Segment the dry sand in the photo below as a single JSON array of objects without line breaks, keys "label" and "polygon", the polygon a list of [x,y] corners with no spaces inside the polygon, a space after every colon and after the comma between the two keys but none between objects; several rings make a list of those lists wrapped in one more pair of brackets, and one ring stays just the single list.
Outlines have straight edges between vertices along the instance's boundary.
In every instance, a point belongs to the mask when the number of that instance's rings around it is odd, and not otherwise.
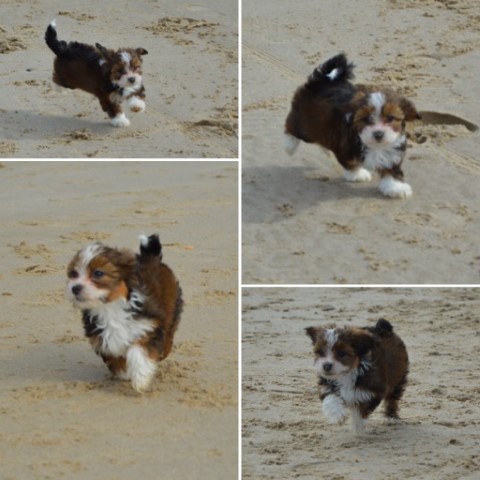
[{"label": "dry sand", "polygon": [[[404,479],[427,480],[478,480],[480,433],[480,409],[478,399],[480,392],[480,376],[476,360],[479,344],[479,318],[480,298],[477,289],[282,289],[245,289],[243,298],[243,478],[255,480],[300,478],[304,480],[395,480]],[[316,389],[311,342],[304,332],[305,327],[333,322],[340,324],[370,325],[383,316],[390,320],[407,345],[411,362],[408,386],[400,406],[403,423],[393,426],[384,425],[381,411],[375,411],[370,418],[364,438],[356,438],[351,425],[331,426],[325,421]]]},{"label": "dry sand", "polygon": [[[216,479],[236,478],[238,465],[238,361],[238,310],[237,295],[238,273],[237,195],[238,167],[236,162],[55,162],[4,162],[0,168],[1,224],[0,258],[2,266],[0,277],[1,316],[0,323],[0,413],[2,418],[0,434],[1,479],[94,478],[123,479],[141,478]],[[161,365],[152,392],[142,396],[134,392],[128,383],[112,380],[102,362],[92,351],[83,334],[80,315],[64,298],[65,266],[76,251],[87,244],[99,239],[110,245],[137,249],[137,235],[142,232],[159,232],[164,246],[164,260],[176,273],[184,290],[185,307],[173,352]]]},{"label": "dry sand", "polygon": [[[244,0],[243,5],[243,235],[244,283],[404,283],[479,283],[480,191],[479,131],[473,131],[480,122],[480,8],[477,0],[346,0],[262,1]],[[367,184],[346,184],[342,179],[342,170],[334,158],[313,145],[301,144],[294,157],[288,157],[283,148],[283,127],[293,93],[317,65],[340,51],[345,51],[357,66],[356,73],[358,82],[389,84],[408,96],[425,112],[424,122],[412,126],[404,171],[415,195],[406,201],[386,199],[377,190],[377,180]]]},{"label": "dry sand", "polygon": [[[155,0],[100,2],[85,0],[1,0],[0,5],[0,121],[0,157],[47,158],[57,157],[146,158],[232,158],[238,156],[238,33],[237,0],[199,0],[193,3],[169,2]],[[51,80],[54,55],[45,44],[43,38],[46,27],[55,17],[60,40],[100,43],[110,48],[143,46],[150,53],[144,57],[144,82],[147,94],[147,111],[143,114],[127,114],[131,121],[130,127],[119,129],[112,127],[96,98],[84,92],[56,88]]]}]

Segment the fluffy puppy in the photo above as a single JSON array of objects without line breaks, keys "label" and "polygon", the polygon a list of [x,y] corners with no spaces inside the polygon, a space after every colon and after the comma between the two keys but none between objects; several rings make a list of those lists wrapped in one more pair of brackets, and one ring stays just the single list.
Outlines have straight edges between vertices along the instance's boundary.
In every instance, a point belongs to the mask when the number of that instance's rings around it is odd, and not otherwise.
[{"label": "fluffy puppy", "polygon": [[380,319],[374,327],[349,327],[339,328],[334,325],[327,327],[307,327],[306,332],[313,342],[315,359],[314,366],[319,379],[319,391],[324,415],[330,423],[344,423],[350,410],[355,429],[360,434],[363,430],[365,420],[383,400],[385,404],[385,415],[388,421],[398,421],[398,404],[404,392],[407,380],[409,361],[405,344],[393,331],[392,325],[386,319]]},{"label": "fluffy puppy", "polygon": [[140,250],[139,254],[106,246],[100,243],[94,243],[80,250],[73,258],[68,267],[67,296],[82,312],[82,317],[85,334],[96,353],[100,355],[112,374],[122,379],[129,379],[134,389],[140,392],[148,389],[155,375],[158,363],[169,355],[173,346],[173,339],[179,323],[183,305],[182,292],[174,273],[162,260],[161,246],[158,235],[141,236]]},{"label": "fluffy puppy", "polygon": [[286,149],[289,154],[293,154],[301,140],[308,143],[315,143],[333,152],[337,159],[344,169],[344,178],[348,181],[358,182],[371,180],[371,171],[377,171],[381,178],[379,188],[382,193],[389,197],[405,198],[412,194],[412,189],[404,180],[404,176],[401,166],[405,155],[407,143],[405,131],[406,122],[421,118],[412,102],[390,90],[352,84],[354,64],[348,62],[344,54],[339,54],[321,65],[310,75],[306,83],[295,92],[285,124]]},{"label": "fluffy puppy", "polygon": [[130,122],[123,111],[124,102],[132,112],[143,112],[145,108],[145,90],[142,77],[142,56],[148,53],[144,48],[121,48],[116,51],[108,49],[97,43],[93,46],[76,42],[58,41],[55,21],[52,21],[45,32],[45,40],[50,49],[55,53],[53,81],[60,86],[71,89],[80,89],[92,94],[97,97],[103,110],[107,113],[113,126],[118,127],[128,126]]}]

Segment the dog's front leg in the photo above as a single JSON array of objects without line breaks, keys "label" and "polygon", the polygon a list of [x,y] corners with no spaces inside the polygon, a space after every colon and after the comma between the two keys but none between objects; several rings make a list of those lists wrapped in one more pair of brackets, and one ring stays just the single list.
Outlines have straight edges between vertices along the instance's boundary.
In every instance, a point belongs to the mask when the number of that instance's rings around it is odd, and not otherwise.
[{"label": "dog's front leg", "polygon": [[322,404],[322,409],[324,414],[326,418],[329,423],[338,424],[344,423],[346,419],[348,414],[344,401],[337,395],[332,393],[328,395],[323,399]]},{"label": "dog's front leg", "polygon": [[146,108],[145,97],[146,97],[145,92],[143,85],[142,85],[141,89],[137,92],[133,94],[128,97],[126,102],[129,109],[133,112],[137,113],[144,112]]},{"label": "dog's front leg", "polygon": [[120,127],[129,126],[130,122],[123,112],[122,108],[121,103],[112,100],[110,96],[100,96],[99,99],[102,108],[108,115],[111,121],[112,126],[116,127]]}]

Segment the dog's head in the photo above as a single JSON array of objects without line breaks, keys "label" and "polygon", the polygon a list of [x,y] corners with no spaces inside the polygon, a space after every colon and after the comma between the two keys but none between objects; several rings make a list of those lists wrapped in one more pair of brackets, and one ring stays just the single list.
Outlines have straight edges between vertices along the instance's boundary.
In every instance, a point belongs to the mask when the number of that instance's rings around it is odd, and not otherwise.
[{"label": "dog's head", "polygon": [[370,92],[359,91],[352,104],[351,120],[363,144],[368,148],[383,149],[387,149],[395,145],[404,134],[406,122],[416,120],[421,118],[413,103],[404,97],[395,95],[389,92],[378,91]]},{"label": "dog's head", "polygon": [[131,48],[121,49],[116,51],[110,50],[97,43],[96,48],[100,53],[102,58],[100,61],[101,66],[109,71],[110,81],[113,85],[130,93],[135,93],[141,88],[143,83],[142,76],[142,56],[148,54],[147,50],[143,48],[129,49]]},{"label": "dog's head", "polygon": [[351,372],[351,371],[359,368],[361,363],[368,360],[369,353],[373,348],[375,344],[375,339],[372,333],[363,329],[353,327],[337,328],[334,324],[329,327],[308,327],[306,330],[307,335],[311,338],[314,348],[314,354],[315,356],[314,365],[318,375],[326,378],[338,378]]},{"label": "dog's head", "polygon": [[130,251],[113,249],[97,242],[86,247],[78,252],[71,261],[67,270],[67,296],[74,304],[82,309],[91,309],[122,298],[127,298],[129,290],[134,274],[136,262],[135,255]]}]

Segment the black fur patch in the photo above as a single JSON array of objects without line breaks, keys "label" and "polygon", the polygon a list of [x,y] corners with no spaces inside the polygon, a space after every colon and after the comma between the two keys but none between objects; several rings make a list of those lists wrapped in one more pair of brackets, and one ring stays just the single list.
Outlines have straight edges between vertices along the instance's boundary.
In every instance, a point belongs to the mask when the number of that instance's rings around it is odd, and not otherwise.
[{"label": "black fur patch", "polygon": [[97,335],[101,333],[102,329],[98,327],[98,318],[96,315],[92,315],[89,310],[82,311],[82,318],[84,329],[85,334],[87,338]]}]

